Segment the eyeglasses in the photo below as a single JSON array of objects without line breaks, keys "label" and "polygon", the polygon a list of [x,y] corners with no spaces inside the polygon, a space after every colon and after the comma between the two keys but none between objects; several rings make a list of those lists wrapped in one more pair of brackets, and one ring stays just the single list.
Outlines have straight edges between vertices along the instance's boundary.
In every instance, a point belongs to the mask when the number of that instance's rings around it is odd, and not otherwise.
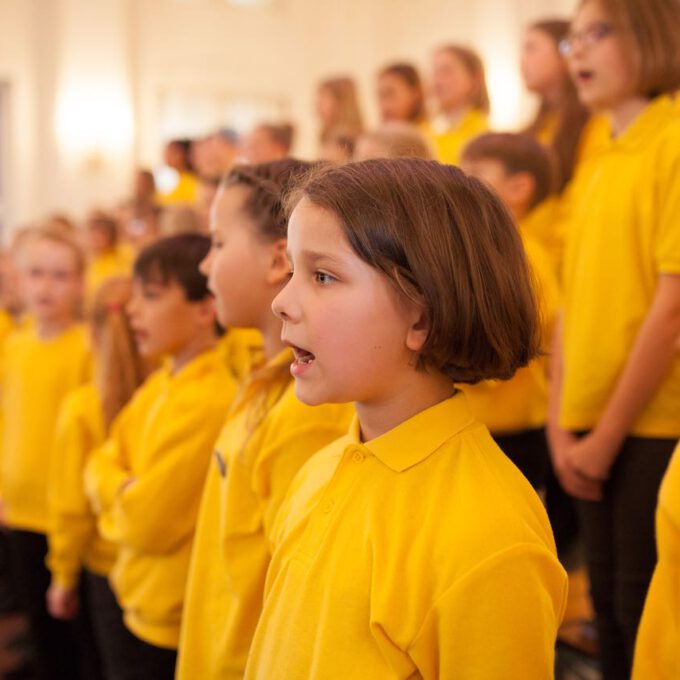
[{"label": "eyeglasses", "polygon": [[559,51],[562,56],[567,57],[572,55],[578,43],[584,48],[589,48],[595,45],[612,33],[615,29],[612,24],[605,22],[597,22],[580,31],[572,33],[559,42]]}]

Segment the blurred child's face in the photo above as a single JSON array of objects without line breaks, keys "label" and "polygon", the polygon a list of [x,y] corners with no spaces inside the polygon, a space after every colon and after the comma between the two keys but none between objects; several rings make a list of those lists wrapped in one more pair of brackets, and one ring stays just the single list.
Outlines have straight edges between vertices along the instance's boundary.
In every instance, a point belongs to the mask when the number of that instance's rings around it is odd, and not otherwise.
[{"label": "blurred child's face", "polygon": [[93,224],[88,227],[87,236],[87,248],[90,253],[99,254],[104,252],[112,248],[113,244],[110,239],[108,231],[104,228],[99,227],[95,224]]},{"label": "blurred child's face", "polygon": [[636,69],[634,63],[634,54],[622,35],[622,29],[614,25],[596,0],[590,0],[582,5],[573,21],[571,34],[577,38],[572,42],[572,51],[568,59],[569,69],[578,91],[581,102],[586,106],[595,110],[604,110],[609,109],[635,96],[636,88]]},{"label": "blurred child's face", "polygon": [[459,58],[447,51],[442,50],[435,53],[433,59],[432,82],[432,91],[443,110],[449,110],[469,105],[472,94],[475,87],[475,81]]},{"label": "blurred child's face", "polygon": [[525,33],[521,51],[521,71],[525,86],[530,91],[539,95],[545,95],[558,86],[566,74],[566,65],[553,38],[546,32],[537,28],[529,28]]},{"label": "blurred child's face", "polygon": [[328,125],[333,123],[337,107],[337,101],[334,95],[327,88],[323,87],[317,91],[315,106],[316,114],[322,123]]},{"label": "blurred child's face", "polygon": [[272,139],[270,134],[265,130],[257,128],[244,137],[241,148],[241,153],[248,163],[255,164],[263,163],[281,159],[286,156],[285,151]]},{"label": "blurred child's face", "polygon": [[38,323],[64,323],[74,319],[77,305],[82,296],[83,288],[83,278],[78,266],[76,254],[69,246],[46,238],[40,238],[26,245],[21,260],[21,284],[24,302],[29,313],[33,315]]},{"label": "blurred child's face", "polygon": [[255,223],[242,209],[251,189],[241,186],[233,186],[219,192],[212,208],[211,223],[212,246],[209,255],[201,264],[200,269],[208,278],[208,286],[215,296],[218,319],[224,327],[261,327],[263,315],[271,315],[272,286],[280,285],[285,279],[285,269],[277,275],[271,271],[275,246],[258,236]]},{"label": "blurred child's face", "polygon": [[525,215],[533,197],[534,184],[527,173],[508,173],[501,161],[491,158],[471,160],[464,158],[460,165],[464,172],[482,181],[495,192],[515,219],[521,219]]},{"label": "blurred child's face", "polygon": [[390,73],[379,75],[377,87],[377,97],[380,114],[382,122],[395,121],[408,121],[415,106],[417,95],[414,91],[402,78]]},{"label": "blurred child's face", "polygon": [[180,284],[173,280],[166,282],[144,281],[136,277],[133,282],[132,297],[126,308],[139,353],[146,358],[158,358],[166,355],[173,356],[182,353],[195,337],[199,329],[203,327],[201,306],[206,302],[191,302],[187,300],[184,290]]},{"label": "blurred child's face", "polygon": [[412,310],[388,279],[357,256],[347,240],[336,216],[303,198],[290,217],[288,246],[293,275],[285,287],[274,300],[272,309],[283,320],[282,339],[294,348],[295,360],[291,367],[298,397],[307,404],[354,401],[364,404],[378,403],[392,398],[401,373],[413,371],[413,352],[407,345],[407,337],[412,321]]}]

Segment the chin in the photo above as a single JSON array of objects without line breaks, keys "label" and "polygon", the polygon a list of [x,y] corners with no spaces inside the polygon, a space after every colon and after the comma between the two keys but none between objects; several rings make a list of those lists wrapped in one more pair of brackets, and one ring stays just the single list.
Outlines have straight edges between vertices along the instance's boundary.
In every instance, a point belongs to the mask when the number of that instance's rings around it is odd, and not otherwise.
[{"label": "chin", "polygon": [[310,406],[316,406],[328,403],[342,403],[342,401],[336,398],[331,394],[325,391],[308,389],[310,388],[296,380],[295,385],[295,393],[298,399],[303,403]]}]

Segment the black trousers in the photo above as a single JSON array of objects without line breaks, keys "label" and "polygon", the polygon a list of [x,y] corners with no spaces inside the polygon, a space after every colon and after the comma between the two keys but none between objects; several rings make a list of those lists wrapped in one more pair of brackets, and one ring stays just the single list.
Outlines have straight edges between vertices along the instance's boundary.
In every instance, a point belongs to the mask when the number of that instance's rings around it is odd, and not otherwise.
[{"label": "black trousers", "polygon": [[81,676],[81,660],[77,641],[78,633],[74,623],[57,620],[49,615],[46,604],[46,595],[50,582],[50,574],[45,564],[47,552],[47,540],[45,535],[33,532],[12,529],[7,534],[14,583],[21,606],[27,614],[29,619],[31,640],[33,645],[33,657],[36,677],[40,680],[78,680]]},{"label": "black trousers", "polygon": [[128,630],[123,621],[123,614],[106,578],[87,572],[85,577],[89,592],[91,608],[91,616],[96,636],[101,652],[107,680],[174,680],[177,650],[157,647],[141,640]]},{"label": "black trousers", "polygon": [[549,464],[549,452],[547,439],[544,427],[510,434],[498,434],[492,433],[493,438],[501,449],[520,470],[531,484],[537,490],[544,488]]},{"label": "black trousers", "polygon": [[596,502],[576,501],[585,545],[592,599],[596,615],[602,666],[604,680],[626,680],[630,677],[636,634],[650,580],[656,563],[655,514],[659,487],[677,440],[629,437],[625,441],[611,471],[609,480],[605,483],[603,499]]}]

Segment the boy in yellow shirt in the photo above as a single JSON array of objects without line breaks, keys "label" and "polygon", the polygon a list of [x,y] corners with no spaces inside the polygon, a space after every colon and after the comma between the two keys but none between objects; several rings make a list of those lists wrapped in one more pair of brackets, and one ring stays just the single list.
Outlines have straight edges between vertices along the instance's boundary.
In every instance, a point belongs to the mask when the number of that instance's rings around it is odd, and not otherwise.
[{"label": "boy in yellow shirt", "polygon": [[18,261],[25,307],[33,322],[12,332],[6,340],[2,358],[1,403],[3,430],[0,451],[0,483],[2,495],[2,522],[7,528],[18,593],[29,615],[31,634],[34,639],[36,671],[39,677],[78,677],[77,655],[74,636],[68,625],[51,617],[47,612],[45,599],[50,579],[45,563],[49,527],[48,498],[48,473],[60,452],[52,447],[57,415],[64,399],[69,392],[88,380],[91,371],[87,332],[76,320],[76,310],[82,296],[84,261],[80,248],[66,235],[54,230],[36,230],[22,245]]},{"label": "boy in yellow shirt", "polygon": [[[537,298],[540,302],[541,320],[541,345],[545,352],[549,346],[551,334],[559,301],[558,284],[549,255],[531,230],[536,214],[540,213],[544,202],[549,199],[551,184],[551,170],[547,151],[536,141],[527,135],[500,133],[489,133],[474,140],[463,150],[461,167],[465,171],[483,181],[494,190],[517,222],[528,260],[533,272]],[[473,414],[488,427],[500,447],[520,469],[536,489],[543,488],[549,461],[545,426],[547,418],[548,387],[545,363],[539,358],[520,369],[508,381],[486,381],[464,387]]]},{"label": "boy in yellow shirt", "polygon": [[200,497],[214,443],[237,388],[217,341],[214,302],[198,266],[210,248],[209,238],[197,235],[181,235],[159,241],[143,250],[135,263],[133,296],[128,308],[139,351],[143,357],[165,356],[165,365],[149,377],[114,422],[107,442],[92,455],[85,472],[86,491],[100,516],[99,526],[103,536],[118,543],[118,555],[109,580],[121,606],[128,632],[126,639],[110,639],[109,644],[118,656],[121,678],[173,678],[188,567]]}]

